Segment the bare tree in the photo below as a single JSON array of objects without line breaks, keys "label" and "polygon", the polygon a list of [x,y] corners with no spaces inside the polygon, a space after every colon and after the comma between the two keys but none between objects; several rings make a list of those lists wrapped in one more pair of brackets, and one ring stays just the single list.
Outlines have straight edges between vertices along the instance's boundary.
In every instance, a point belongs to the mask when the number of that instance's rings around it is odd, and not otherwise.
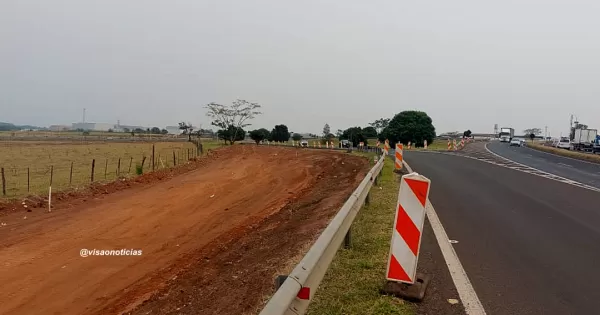
[{"label": "bare tree", "polygon": [[257,110],[262,106],[257,103],[252,103],[245,100],[238,99],[228,106],[219,104],[213,102],[206,105],[208,111],[206,115],[214,120],[210,123],[213,125],[219,127],[223,130],[227,131],[231,130],[233,132],[228,132],[227,140],[232,144],[236,141],[238,130],[250,125],[245,122],[253,118],[262,113]]},{"label": "bare tree", "polygon": [[524,130],[524,134],[528,136],[531,134],[537,135],[536,136],[541,134],[542,132],[541,128],[529,128],[531,129],[526,129]]},{"label": "bare tree", "polygon": [[179,125],[179,129],[182,130],[183,130],[183,134],[187,134],[188,136],[188,141],[191,141],[191,135],[193,131],[193,127],[191,123],[180,122]]}]

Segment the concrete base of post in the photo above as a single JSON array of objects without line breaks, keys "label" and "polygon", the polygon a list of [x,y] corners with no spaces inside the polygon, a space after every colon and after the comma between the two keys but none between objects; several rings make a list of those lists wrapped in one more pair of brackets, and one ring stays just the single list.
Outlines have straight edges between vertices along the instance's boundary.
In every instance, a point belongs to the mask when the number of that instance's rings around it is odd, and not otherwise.
[{"label": "concrete base of post", "polygon": [[391,281],[387,281],[382,290],[381,291],[382,294],[392,295],[406,300],[414,302],[418,302],[422,301],[425,295],[428,286],[431,280],[431,276],[417,273],[417,280],[413,285],[409,284]]}]

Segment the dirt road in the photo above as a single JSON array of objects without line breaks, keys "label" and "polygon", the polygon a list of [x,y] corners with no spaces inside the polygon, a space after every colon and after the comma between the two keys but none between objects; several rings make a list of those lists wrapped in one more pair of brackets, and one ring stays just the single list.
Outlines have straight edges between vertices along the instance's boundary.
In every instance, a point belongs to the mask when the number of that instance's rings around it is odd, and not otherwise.
[{"label": "dirt road", "polygon": [[[246,244],[246,251],[236,252],[237,259],[252,258],[252,250],[261,248],[247,246],[267,236],[277,248],[278,241],[291,245],[304,244],[314,237],[360,180],[366,169],[366,160],[357,157],[318,151],[246,146],[240,146],[220,151],[196,170],[164,181],[135,187],[107,195],[90,199],[66,209],[59,208],[48,214],[41,211],[14,213],[0,218],[7,225],[0,227],[0,314],[102,314],[129,311],[145,300],[153,298],[143,306],[166,314],[176,308],[160,306],[157,296],[170,288],[178,275],[196,271],[198,261],[208,257],[197,257],[209,253],[215,262],[228,256],[234,244]],[[277,250],[270,250],[252,266],[244,265],[244,270],[284,268],[292,257],[278,256]],[[142,249],[142,256],[80,256],[80,249]],[[202,306],[207,314],[220,312],[229,304],[226,293],[221,299],[210,299]],[[272,282],[272,278],[254,280],[261,283],[256,304]],[[303,239],[290,239],[289,230],[297,230],[311,236]],[[295,220],[297,225],[286,227],[295,210],[306,220]],[[250,309],[253,303],[245,303],[232,312]],[[226,271],[228,276],[241,272],[233,266]],[[222,289],[213,283],[206,295]]]}]

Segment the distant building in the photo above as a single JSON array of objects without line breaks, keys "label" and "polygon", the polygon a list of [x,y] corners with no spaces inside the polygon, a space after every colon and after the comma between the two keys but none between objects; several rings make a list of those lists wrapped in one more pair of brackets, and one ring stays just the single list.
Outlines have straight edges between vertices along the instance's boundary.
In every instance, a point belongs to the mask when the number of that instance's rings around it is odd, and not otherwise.
[{"label": "distant building", "polygon": [[165,128],[168,132],[168,134],[171,134],[178,135],[183,133],[183,130],[179,129],[179,126],[166,126]]},{"label": "distant building", "polygon": [[115,125],[114,124],[102,123],[73,123],[72,125],[72,129],[75,130],[96,131],[107,131],[110,129],[114,129]]},{"label": "distant building", "polygon": [[71,130],[71,128],[70,126],[62,125],[52,125],[47,128],[51,131],[57,131],[55,132],[62,131],[67,131]]}]

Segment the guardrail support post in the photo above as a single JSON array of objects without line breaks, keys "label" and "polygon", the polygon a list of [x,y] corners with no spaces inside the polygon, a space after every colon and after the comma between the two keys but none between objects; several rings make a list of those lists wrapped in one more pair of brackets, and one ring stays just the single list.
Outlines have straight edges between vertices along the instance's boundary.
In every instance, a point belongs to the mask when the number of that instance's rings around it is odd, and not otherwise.
[{"label": "guardrail support post", "polygon": [[351,234],[352,236],[351,230],[352,232],[352,227],[350,227],[346,234],[344,238],[344,248],[348,249],[351,248],[352,244],[352,239]]},{"label": "guardrail support post", "polygon": [[287,275],[278,275],[275,280],[275,291],[276,291],[281,287],[288,277]]},{"label": "guardrail support post", "polygon": [[369,205],[370,203],[370,193],[368,193],[365,199],[365,205]]}]

